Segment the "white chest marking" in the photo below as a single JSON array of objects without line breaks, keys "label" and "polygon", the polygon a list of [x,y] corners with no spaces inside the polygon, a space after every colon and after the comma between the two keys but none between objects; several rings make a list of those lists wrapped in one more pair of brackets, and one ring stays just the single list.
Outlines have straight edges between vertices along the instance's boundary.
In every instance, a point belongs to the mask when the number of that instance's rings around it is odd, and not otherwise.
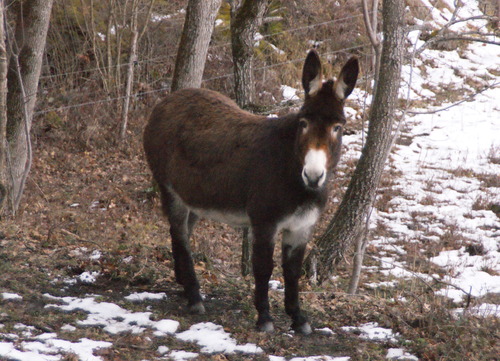
[{"label": "white chest marking", "polygon": [[320,211],[317,207],[304,209],[304,208],[299,207],[294,213],[284,218],[279,222],[278,226],[278,230],[287,230],[294,233],[300,231],[308,231],[317,221],[320,215]]}]

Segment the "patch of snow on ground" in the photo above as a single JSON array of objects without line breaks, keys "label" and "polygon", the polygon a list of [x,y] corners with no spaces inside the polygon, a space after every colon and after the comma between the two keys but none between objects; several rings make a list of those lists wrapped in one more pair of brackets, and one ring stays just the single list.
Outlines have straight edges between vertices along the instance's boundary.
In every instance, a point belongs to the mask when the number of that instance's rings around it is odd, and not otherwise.
[{"label": "patch of snow on ground", "polygon": [[322,356],[311,356],[307,357],[295,357],[290,359],[289,361],[349,361],[351,357],[340,357]]},{"label": "patch of snow on ground", "polygon": [[[444,251],[439,254],[439,256],[431,258],[431,261],[443,267],[451,273],[452,272],[457,275],[446,276],[446,279],[453,282],[456,286],[461,288],[461,290],[450,286],[438,291],[437,293],[451,298],[456,302],[460,302],[464,296],[468,293],[475,297],[479,297],[489,293],[500,293],[500,277],[497,272],[500,270],[500,252],[494,251],[488,252],[487,256],[481,255],[470,256],[465,250],[465,246],[458,250]],[[493,269],[495,273],[491,274],[483,270]]]},{"label": "patch of snow on ground", "polygon": [[403,349],[399,348],[389,348],[386,357],[387,359],[395,361],[418,361],[419,359],[415,356],[410,354]]},{"label": "patch of snow on ground", "polygon": [[181,361],[190,360],[198,356],[198,354],[196,353],[179,350],[180,351],[173,351],[168,355],[170,360],[177,361]]},{"label": "patch of snow on ground", "polygon": [[254,344],[249,343],[242,345],[238,345],[231,335],[223,330],[222,326],[209,322],[203,322],[191,326],[189,330],[176,334],[175,337],[184,341],[194,342],[201,346],[201,353],[248,353],[252,354],[259,353],[263,353],[262,349]]},{"label": "patch of snow on ground", "polygon": [[166,346],[159,346],[157,350],[159,354],[163,355],[164,354],[168,352],[169,350],[170,349]]},{"label": "patch of snow on ground", "polygon": [[284,285],[280,282],[282,281],[276,280],[270,280],[269,283],[269,289],[274,290],[284,290]]},{"label": "patch of snow on ground", "polygon": [[478,306],[471,307],[467,309],[461,308],[455,310],[455,315],[465,315],[463,316],[470,315],[480,317],[488,317],[492,316],[500,318],[500,305],[494,304],[485,303]]},{"label": "patch of snow on ground", "polygon": [[81,283],[88,284],[95,283],[96,281],[96,277],[98,277],[100,273],[98,272],[84,272],[77,277],[77,278]]},{"label": "patch of snow on ground", "polygon": [[395,287],[398,283],[397,281],[383,281],[383,282],[365,283],[365,286],[371,288],[381,288],[379,287],[390,288]]},{"label": "patch of snow on ground", "polygon": [[161,300],[166,298],[166,294],[164,292],[156,293],[145,292],[139,293],[135,292],[137,293],[133,293],[128,296],[124,297],[127,300],[133,302],[139,302],[147,300]]},{"label": "patch of snow on ground", "polygon": [[297,93],[297,89],[294,88],[286,85],[282,85],[280,89],[281,89],[283,98],[283,101],[288,101],[299,100],[299,98],[296,93]]},{"label": "patch of snow on ground", "polygon": [[155,336],[162,336],[175,333],[179,325],[179,321],[170,320],[166,319],[158,321],[154,321],[150,320],[151,312],[132,312],[122,308],[115,304],[107,302],[97,302],[94,297],[81,298],[71,297],[55,297],[50,295],[46,295],[49,299],[57,300],[64,303],[64,305],[49,304],[44,307],[49,308],[54,308],[69,312],[80,310],[88,313],[87,319],[78,321],[78,324],[84,326],[102,326],[107,333],[116,334],[123,332],[130,332],[134,334],[142,333],[147,328],[151,328],[155,330]]},{"label": "patch of snow on ground", "polygon": [[62,359],[62,356],[56,354],[68,353],[75,354],[80,360],[93,361],[101,361],[102,357],[94,356],[93,352],[98,349],[111,347],[113,343],[101,341],[96,341],[85,338],[80,339],[78,342],[74,342],[58,339],[54,333],[39,335],[36,341],[25,341],[21,343],[20,347],[22,351],[16,348],[17,346],[12,343],[6,342],[0,342],[0,356],[10,360],[25,361],[58,361]]},{"label": "patch of snow on ground", "polygon": [[1,295],[3,300],[22,300],[22,296],[19,295],[15,293],[3,292]]},{"label": "patch of snow on ground", "polygon": [[71,332],[76,331],[77,328],[75,326],[68,324],[66,324],[62,326],[61,329],[63,331]]},{"label": "patch of snow on ground", "polygon": [[[349,361],[351,357],[341,357],[321,356],[311,356],[307,357],[295,357],[288,360],[290,361]],[[285,357],[278,356],[274,356],[270,355],[269,357],[269,361],[286,361]]]},{"label": "patch of snow on ground", "polygon": [[327,327],[323,327],[325,328],[317,328],[314,330],[315,332],[326,336],[330,336],[334,335],[334,331]]},{"label": "patch of snow on ground", "polygon": [[349,332],[355,331],[360,333],[359,337],[366,340],[376,341],[389,342],[396,343],[399,336],[399,334],[395,333],[390,329],[379,327],[378,323],[367,323],[360,326],[355,327],[351,326],[345,326],[340,328],[343,330]]}]

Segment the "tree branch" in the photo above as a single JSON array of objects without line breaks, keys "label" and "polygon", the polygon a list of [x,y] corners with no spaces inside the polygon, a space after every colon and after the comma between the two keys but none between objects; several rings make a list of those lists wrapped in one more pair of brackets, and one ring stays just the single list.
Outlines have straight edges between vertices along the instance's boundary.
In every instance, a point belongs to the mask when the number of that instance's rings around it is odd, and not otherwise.
[{"label": "tree branch", "polygon": [[494,88],[499,85],[500,85],[500,81],[492,84],[465,98],[459,101],[444,107],[437,109],[426,111],[415,111],[407,110],[408,115],[409,114],[416,115],[429,114],[433,114],[450,109],[463,103],[471,100],[476,96],[480,94],[489,89]]}]

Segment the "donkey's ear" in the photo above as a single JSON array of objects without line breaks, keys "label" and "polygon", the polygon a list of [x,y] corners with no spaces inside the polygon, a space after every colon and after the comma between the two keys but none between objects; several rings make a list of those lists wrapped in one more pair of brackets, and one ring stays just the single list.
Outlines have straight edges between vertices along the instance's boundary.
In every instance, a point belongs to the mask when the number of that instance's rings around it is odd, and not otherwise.
[{"label": "donkey's ear", "polygon": [[321,89],[322,85],[322,71],[321,62],[319,56],[314,49],[309,51],[304,64],[302,78],[302,84],[305,91],[306,95],[314,95]]},{"label": "donkey's ear", "polygon": [[354,88],[356,83],[359,71],[359,66],[357,57],[351,57],[343,67],[336,82],[334,84],[334,91],[336,95],[340,100],[344,100],[350,95]]}]

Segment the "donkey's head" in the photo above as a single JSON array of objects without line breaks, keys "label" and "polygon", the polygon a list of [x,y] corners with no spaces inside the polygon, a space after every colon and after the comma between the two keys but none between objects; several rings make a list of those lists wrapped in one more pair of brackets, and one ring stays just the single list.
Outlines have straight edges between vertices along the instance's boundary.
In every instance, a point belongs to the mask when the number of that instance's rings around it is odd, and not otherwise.
[{"label": "donkey's head", "polygon": [[305,93],[305,101],[299,113],[299,122],[297,138],[297,147],[298,155],[303,167],[301,176],[305,185],[311,189],[317,189],[323,186],[328,174],[336,165],[340,156],[343,127],[346,122],[343,110],[345,100],[355,86],[359,70],[358,61],[354,56],[344,65],[336,81],[330,80],[323,82],[322,77],[321,62],[316,51],[312,49],[308,54],[303,69],[302,82]]}]

